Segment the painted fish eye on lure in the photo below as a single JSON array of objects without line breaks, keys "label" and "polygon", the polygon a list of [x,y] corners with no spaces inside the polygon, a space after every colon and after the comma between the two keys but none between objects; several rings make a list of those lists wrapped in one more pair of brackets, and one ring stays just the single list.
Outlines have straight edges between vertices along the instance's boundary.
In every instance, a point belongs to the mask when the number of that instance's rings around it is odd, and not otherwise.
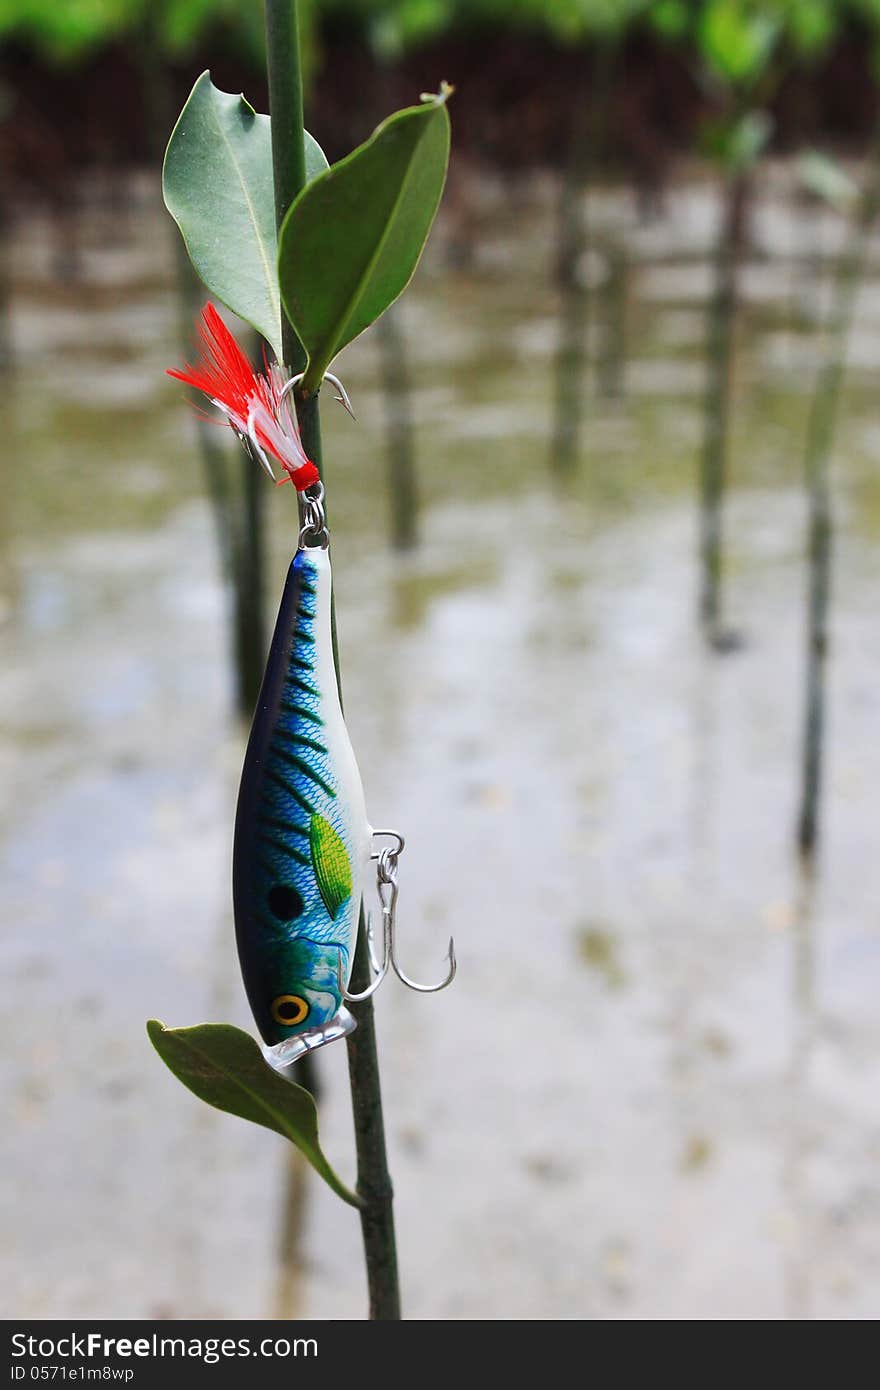
[{"label": "painted fish eye on lure", "polygon": [[[244,760],[236,817],[233,853],[233,895],[237,946],[247,996],[270,1060],[283,1067],[310,1050],[352,1031],[356,1021],[345,1005],[370,997],[390,968],[409,986],[426,993],[447,987],[457,967],[450,939],[448,975],[435,985],[416,985],[399,967],[394,933],[398,858],[405,842],[397,832],[373,831],[368,823],[361,779],[342,714],[334,662],[331,623],[331,575],[320,474],[303,449],[291,396],[291,382],[275,363],[256,373],[215,308],[208,304],[200,320],[201,361],[168,374],[208,395],[252,455],[274,477],[270,459],[279,464],[300,495],[301,514],[298,547],[290,564]],[[348,993],[365,879],[372,858],[377,861],[377,889],[382,911],[383,958],[376,960],[371,924],[367,940],[375,978],[361,994]],[[373,843],[382,836],[395,841],[373,854]]]}]

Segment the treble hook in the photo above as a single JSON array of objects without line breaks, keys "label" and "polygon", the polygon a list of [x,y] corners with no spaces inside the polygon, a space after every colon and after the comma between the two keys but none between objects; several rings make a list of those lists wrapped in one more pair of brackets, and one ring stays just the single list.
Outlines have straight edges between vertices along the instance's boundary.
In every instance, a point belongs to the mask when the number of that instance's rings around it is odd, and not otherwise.
[{"label": "treble hook", "polygon": [[371,997],[385,978],[391,962],[392,940],[392,920],[393,908],[386,905],[380,892],[382,907],[383,937],[383,958],[381,962],[377,962],[372,924],[372,914],[368,914],[366,925],[367,946],[371,967],[375,976],[367,989],[360,993],[352,993],[347,990],[344,979],[341,952],[337,959],[337,979],[341,995],[348,1002],[362,1002]]},{"label": "treble hook", "polygon": [[[324,379],[330,381],[338,393],[334,398],[338,403],[342,404],[353,420],[357,420],[349,397],[345,388],[337,376],[329,372],[325,372]],[[281,391],[278,398],[278,407],[282,405],[287,395],[304,378],[304,372],[296,374],[287,381]]]},{"label": "treble hook", "polygon": [[373,973],[383,975],[387,972],[390,955],[390,943],[387,939],[385,924],[386,919],[383,912],[383,961],[378,963],[375,948],[375,940],[373,928],[373,917],[372,912],[368,912],[366,920],[366,937],[370,962]]},{"label": "treble hook", "polygon": [[404,847],[404,837],[395,831],[379,830],[373,832],[374,837],[387,836],[397,841],[395,849],[388,846],[370,856],[377,861],[377,891],[382,911],[383,957],[382,962],[377,962],[371,915],[367,919],[366,930],[368,951],[374,978],[366,990],[358,994],[349,993],[344,984],[341,956],[337,961],[338,984],[343,998],[349,1002],[362,1002],[373,995],[387,974],[390,966],[401,982],[414,991],[422,993],[437,992],[447,987],[455,977],[457,966],[453,937],[450,937],[448,952],[449,970],[443,981],[425,985],[412,980],[401,967],[397,957],[395,922],[398,892],[397,869],[399,856]]}]

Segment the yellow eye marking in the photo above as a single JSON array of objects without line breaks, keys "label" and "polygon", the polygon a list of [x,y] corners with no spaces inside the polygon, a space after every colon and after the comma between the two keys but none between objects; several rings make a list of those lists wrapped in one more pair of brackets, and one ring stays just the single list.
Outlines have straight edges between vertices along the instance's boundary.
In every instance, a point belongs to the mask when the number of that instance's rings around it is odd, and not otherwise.
[{"label": "yellow eye marking", "polygon": [[270,1007],[270,1012],[274,1021],[283,1026],[293,1026],[298,1024],[306,1018],[309,1012],[309,1003],[297,995],[285,994],[274,999]]}]

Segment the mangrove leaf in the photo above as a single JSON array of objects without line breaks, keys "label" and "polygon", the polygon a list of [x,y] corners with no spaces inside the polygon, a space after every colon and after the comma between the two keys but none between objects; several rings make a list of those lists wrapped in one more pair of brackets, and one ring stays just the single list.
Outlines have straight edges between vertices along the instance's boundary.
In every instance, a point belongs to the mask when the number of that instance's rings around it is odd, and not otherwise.
[{"label": "mangrove leaf", "polygon": [[370,139],[307,186],[293,203],[282,225],[279,243],[279,274],[283,306],[309,358],[303,386],[308,393],[317,390],[328,366],[339,351],[379,317],[404,289],[416,267],[439,204],[448,164],[450,129],[446,103],[448,87],[439,95],[424,99],[422,105],[401,110],[382,122]]},{"label": "mangrove leaf", "polygon": [[[166,206],[178,225],[194,268],[212,295],[259,331],[281,359],[281,314],[277,270],[277,255],[270,119],[255,112],[243,96],[223,92],[214,86],[207,71],[198,78],[169,139],[163,170],[163,194]],[[310,180],[329,168],[318,143],[305,133],[306,175]]]},{"label": "mangrove leaf", "polygon": [[317,1114],[314,1099],[306,1089],[288,1081],[266,1062],[256,1041],[241,1029],[225,1024],[205,1024],[171,1030],[157,1020],[149,1020],[146,1030],[158,1054],[178,1079],[198,1097],[214,1107],[274,1130],[292,1142],[339,1197],[351,1205],[360,1206],[359,1198],[342,1183],[326,1159],[319,1145]]}]

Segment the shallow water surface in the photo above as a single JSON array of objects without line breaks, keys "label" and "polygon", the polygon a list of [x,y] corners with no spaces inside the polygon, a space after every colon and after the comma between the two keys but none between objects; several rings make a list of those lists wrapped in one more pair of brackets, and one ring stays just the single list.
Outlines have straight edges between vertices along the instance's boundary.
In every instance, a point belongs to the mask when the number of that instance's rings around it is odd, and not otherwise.
[{"label": "shallow water surface", "polygon": [[[453,989],[428,999],[386,983],[377,1006],[406,1313],[416,1318],[874,1318],[880,1245],[880,930],[876,818],[879,631],[877,625],[879,279],[865,287],[835,465],[837,536],[824,842],[815,875],[803,877],[792,852],[803,671],[804,507],[799,481],[809,374],[818,358],[810,323],[828,271],[808,258],[785,168],[768,173],[744,283],[725,600],[743,649],[722,658],[705,654],[695,630],[695,459],[700,437],[701,344],[714,190],[697,176],[670,190],[664,214],[642,226],[620,189],[596,201],[601,234],[627,246],[625,395],[613,401],[589,392],[580,468],[563,486],[548,467],[557,298],[549,280],[552,188],[518,191],[515,241],[503,190],[487,191],[469,266],[446,265],[444,224],[398,315],[410,349],[422,500],[422,546],[405,559],[388,553],[382,395],[375,336],[348,348],[339,366],[359,413],[357,426],[330,403],[323,408],[346,704],[374,821],[406,830],[399,913],[408,968],[430,977],[454,931],[461,966]],[[190,417],[162,368],[180,360],[170,231],[147,186],[130,183],[127,213],[88,198],[77,222],[78,262],[62,284],[52,230],[32,212],[16,222],[0,570],[0,842],[4,906],[2,1066],[10,1106],[3,1258],[16,1316],[364,1316],[358,1221],[315,1179],[303,1184],[280,1139],[199,1105],[163,1069],[145,1039],[144,1020],[249,1022],[234,958],[229,884],[232,813],[244,738],[233,711],[228,605]],[[336,1044],[319,1055],[324,1146],[343,1175],[354,1171],[344,1051]],[[271,491],[270,606],[295,533],[291,493]],[[607,327],[597,310],[589,328],[595,357]]]}]

